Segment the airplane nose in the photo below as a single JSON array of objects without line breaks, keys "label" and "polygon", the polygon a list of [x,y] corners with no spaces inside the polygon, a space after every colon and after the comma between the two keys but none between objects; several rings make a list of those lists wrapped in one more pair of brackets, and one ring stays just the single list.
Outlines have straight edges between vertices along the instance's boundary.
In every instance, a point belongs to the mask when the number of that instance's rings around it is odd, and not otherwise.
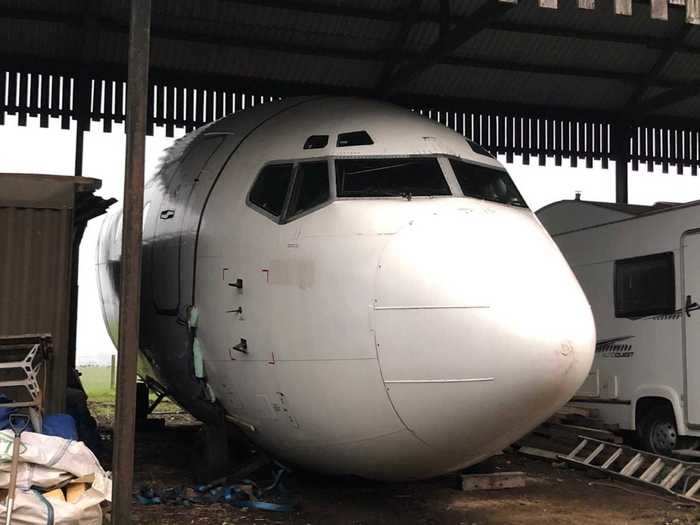
[{"label": "airplane nose", "polygon": [[399,232],[387,246],[381,258],[377,274],[373,318],[379,360],[387,391],[399,417],[416,437],[439,452],[440,468],[457,468],[480,461],[518,439],[570,400],[589,372],[595,345],[595,332],[591,310],[584,295],[557,248],[533,217],[525,211],[493,206],[481,211],[460,211],[419,220]]}]

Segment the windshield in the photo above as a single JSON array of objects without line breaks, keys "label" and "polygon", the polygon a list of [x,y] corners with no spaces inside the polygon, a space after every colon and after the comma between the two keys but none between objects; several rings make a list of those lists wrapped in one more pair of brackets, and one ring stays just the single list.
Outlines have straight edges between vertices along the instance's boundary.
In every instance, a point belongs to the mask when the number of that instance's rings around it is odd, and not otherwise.
[{"label": "windshield", "polygon": [[465,196],[522,207],[528,207],[514,184],[505,170],[470,163],[450,158],[450,163],[460,186]]},{"label": "windshield", "polygon": [[381,158],[339,159],[335,160],[337,192],[337,197],[386,197],[397,196],[409,198],[413,196],[450,196],[451,192],[436,158],[432,157],[413,157],[409,158]]}]

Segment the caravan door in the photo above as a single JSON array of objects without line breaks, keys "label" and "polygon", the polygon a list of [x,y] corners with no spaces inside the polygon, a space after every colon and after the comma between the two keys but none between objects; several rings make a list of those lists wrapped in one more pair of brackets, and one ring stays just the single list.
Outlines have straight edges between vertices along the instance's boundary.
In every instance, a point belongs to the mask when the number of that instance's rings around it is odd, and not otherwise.
[{"label": "caravan door", "polygon": [[700,230],[689,230],[682,235],[681,240],[682,272],[682,287],[681,306],[685,363],[686,399],[687,416],[689,425],[700,425],[700,309],[697,304],[700,300]]}]

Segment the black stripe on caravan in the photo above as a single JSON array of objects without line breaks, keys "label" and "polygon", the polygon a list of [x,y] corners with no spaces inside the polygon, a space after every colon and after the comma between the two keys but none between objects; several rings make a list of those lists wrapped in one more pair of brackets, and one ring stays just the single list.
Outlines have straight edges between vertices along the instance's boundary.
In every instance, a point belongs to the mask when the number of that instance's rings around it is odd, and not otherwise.
[{"label": "black stripe on caravan", "polygon": [[327,97],[319,96],[321,97],[311,97],[285,107],[274,113],[265,119],[248,132],[238,143],[226,159],[216,176],[207,194],[199,216],[195,240],[192,282],[192,295],[191,304],[194,304],[195,300],[196,274],[197,266],[197,257],[199,237],[203,216],[212,193],[220,177],[231,158],[245,141],[256,131],[262,126],[272,119],[280,115],[289,110],[310,102],[314,102]]}]

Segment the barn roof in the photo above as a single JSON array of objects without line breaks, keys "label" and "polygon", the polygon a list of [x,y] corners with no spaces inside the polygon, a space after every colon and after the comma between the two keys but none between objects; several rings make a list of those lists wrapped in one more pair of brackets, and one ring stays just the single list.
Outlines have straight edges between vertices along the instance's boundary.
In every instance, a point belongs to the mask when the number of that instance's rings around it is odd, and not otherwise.
[{"label": "barn roof", "polygon": [[[163,125],[169,135],[178,125],[190,129],[235,110],[279,96],[325,93],[379,96],[419,109],[501,154],[548,157],[607,161],[612,158],[614,126],[621,123],[631,129],[630,153],[635,169],[640,162],[697,167],[700,147],[700,31],[695,24],[694,0],[686,8],[681,0],[619,0],[595,3],[590,0],[315,0],[154,0],[152,17],[150,126]],[[64,128],[75,117],[86,127],[98,119],[109,132],[112,122],[123,121],[129,5],[128,0],[0,0],[0,111],[0,124],[4,113],[19,113],[21,125],[28,114],[41,116],[43,126],[51,116],[61,117]]]}]

